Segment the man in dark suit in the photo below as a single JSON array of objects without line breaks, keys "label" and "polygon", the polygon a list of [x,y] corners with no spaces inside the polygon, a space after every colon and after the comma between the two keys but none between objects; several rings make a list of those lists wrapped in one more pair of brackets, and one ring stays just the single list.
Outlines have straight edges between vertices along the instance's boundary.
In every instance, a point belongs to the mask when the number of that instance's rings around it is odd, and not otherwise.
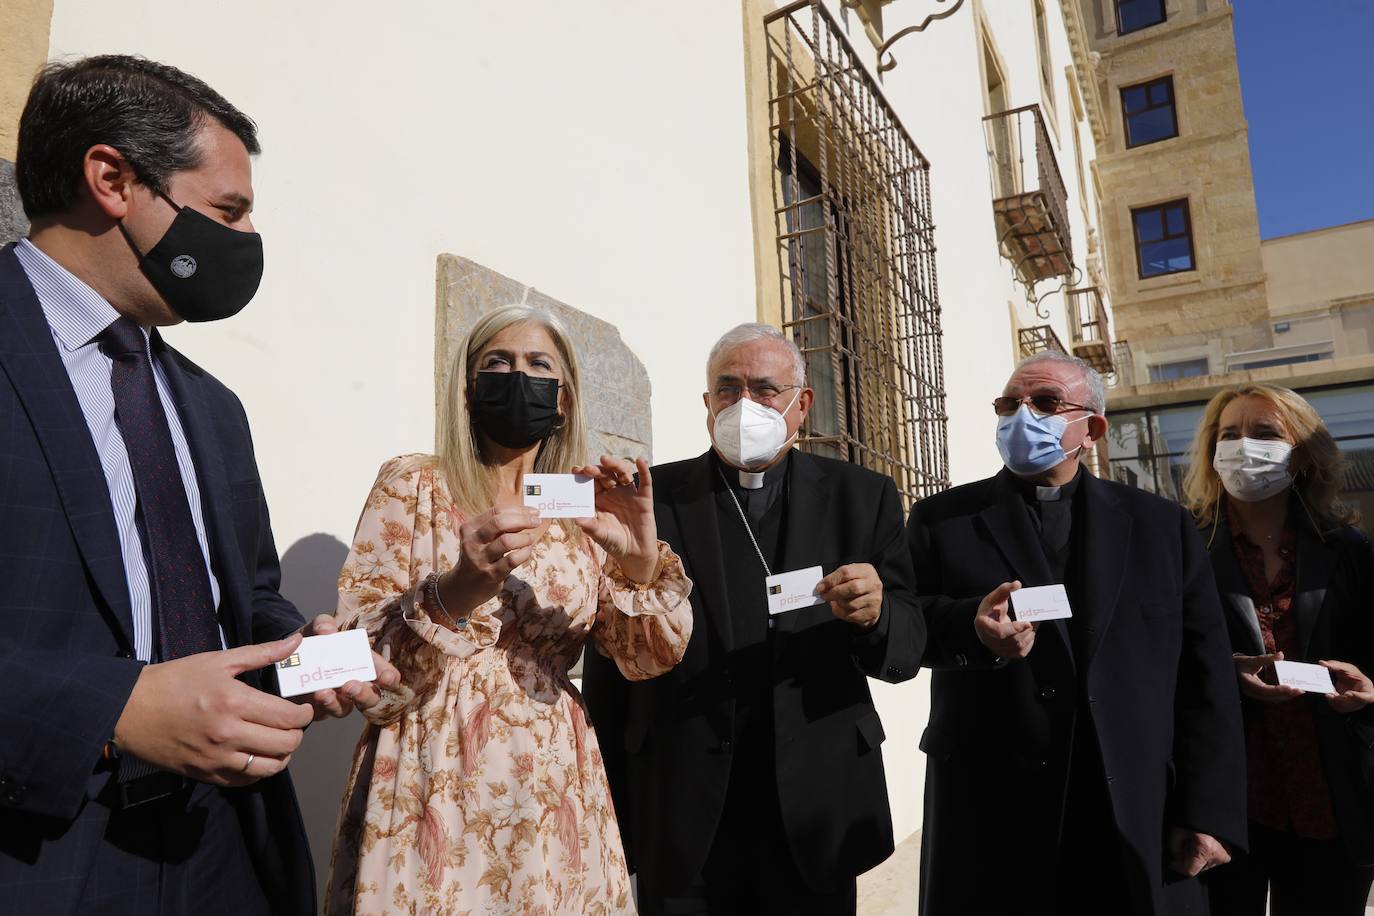
[{"label": "man in dark suit", "polygon": [[[667,675],[629,684],[604,657],[587,654],[584,691],[601,743],[642,914],[728,913],[854,913],[856,876],[891,855],[893,839],[880,747],[885,736],[864,675],[895,682],[914,676],[924,642],[924,627],[915,606],[898,494],[891,479],[851,464],[795,451],[790,447],[812,402],[800,353],[776,328],[746,324],[724,335],[708,359],[707,427],[715,447],[698,458],[654,468],[656,517],[660,534],[680,556],[693,583],[694,632],[683,661]],[[821,566],[820,603],[769,615],[766,576]]]},{"label": "man in dark suit", "polygon": [[[932,916],[969,913],[1119,913],[1204,912],[1195,875],[1230,858],[1224,844],[1244,845],[1244,764],[1238,698],[1227,636],[1206,552],[1187,513],[1175,503],[1087,474],[1081,456],[1106,434],[1102,380],[1085,362],[1052,352],[1023,361],[994,403],[1004,471],[921,501],[908,520],[913,563],[930,637],[923,663],[933,668],[932,713],[920,746],[928,755],[921,867],[921,911]],[[1021,586],[1063,585],[1072,617],[1035,623],[1013,619]]]},{"label": "man in dark suit", "polygon": [[[252,231],[251,154],[258,152],[254,123],[202,82],[170,66],[111,55],[49,66],[38,76],[20,122],[17,181],[32,226],[31,237],[0,252],[0,687],[0,912],[66,914],[314,914],[313,868],[286,765],[311,719],[376,701],[375,688],[355,682],[298,704],[275,696],[275,678],[259,670],[292,653],[304,621],[278,591],[279,567],[244,411],[231,391],[163,342],[155,327],[231,316],[251,299],[261,275],[261,241]],[[396,670],[381,662],[378,680],[395,682]]]}]

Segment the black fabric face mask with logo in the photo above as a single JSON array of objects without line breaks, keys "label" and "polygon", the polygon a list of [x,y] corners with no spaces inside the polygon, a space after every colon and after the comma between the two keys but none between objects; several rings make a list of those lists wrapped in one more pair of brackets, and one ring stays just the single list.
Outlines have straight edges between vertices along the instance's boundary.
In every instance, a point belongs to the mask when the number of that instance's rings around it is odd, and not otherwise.
[{"label": "black fabric face mask with logo", "polygon": [[484,371],[477,373],[469,400],[469,411],[477,428],[501,446],[514,449],[525,448],[544,439],[558,426],[561,419],[558,412],[559,381],[553,378],[533,377],[519,371],[502,372]]},{"label": "black fabric face mask with logo", "polygon": [[121,221],[118,227],[139,259],[141,269],[152,285],[176,313],[189,322],[207,322],[231,317],[241,311],[255,295],[262,278],[264,263],[261,234],[235,230],[191,208],[179,206],[160,190],[157,194],[178,211],[177,215],[159,242],[146,254],[140,252]]}]

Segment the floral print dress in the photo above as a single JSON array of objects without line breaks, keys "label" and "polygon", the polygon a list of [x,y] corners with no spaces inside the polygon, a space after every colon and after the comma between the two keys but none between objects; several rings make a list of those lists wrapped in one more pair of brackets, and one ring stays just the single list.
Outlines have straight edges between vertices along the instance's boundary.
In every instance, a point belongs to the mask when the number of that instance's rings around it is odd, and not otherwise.
[{"label": "floral print dress", "polygon": [[384,465],[369,497],[339,580],[339,628],[363,627],[401,673],[403,683],[365,713],[370,723],[360,738],[344,797],[325,908],[328,916],[448,916],[452,914],[606,914],[634,912],[626,866],[601,755],[581,698],[567,673],[588,638],[631,679],[649,679],[681,660],[691,633],[690,583],[677,556],[662,542],[656,576],[645,586],[624,579],[614,560],[589,539],[551,523],[528,559],[507,578],[499,594],[475,610],[465,630],[453,630],[430,620],[414,595],[426,575],[450,569],[458,558],[458,529],[462,521],[432,457],[405,455]]}]

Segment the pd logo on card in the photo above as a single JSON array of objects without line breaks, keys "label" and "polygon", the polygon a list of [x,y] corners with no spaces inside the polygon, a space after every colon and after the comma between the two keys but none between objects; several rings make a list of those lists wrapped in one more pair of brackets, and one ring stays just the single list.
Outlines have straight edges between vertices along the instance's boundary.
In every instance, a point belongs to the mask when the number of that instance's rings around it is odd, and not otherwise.
[{"label": "pd logo on card", "polygon": [[1326,694],[1336,693],[1329,669],[1320,665],[1306,663],[1278,660],[1273,663],[1279,685],[1299,688],[1304,691]]},{"label": "pd logo on card", "polygon": [[1024,587],[1011,593],[1010,600],[1015,619],[1021,621],[1033,622],[1056,619],[1071,618],[1072,614],[1064,584]]},{"label": "pd logo on card", "polygon": [[769,613],[773,615],[821,603],[822,599],[815,594],[818,584],[824,577],[822,566],[815,566],[805,569],[782,573],[767,577],[765,581]]},{"label": "pd logo on card", "polygon": [[525,506],[537,509],[541,518],[589,518],[595,516],[595,493],[593,480],[587,476],[567,474],[525,474],[523,481],[523,499]]},{"label": "pd logo on card", "polygon": [[371,650],[366,631],[355,629],[338,633],[304,638],[294,654],[276,664],[280,692],[284,698],[340,686],[352,680],[367,682],[375,680],[376,674]]}]

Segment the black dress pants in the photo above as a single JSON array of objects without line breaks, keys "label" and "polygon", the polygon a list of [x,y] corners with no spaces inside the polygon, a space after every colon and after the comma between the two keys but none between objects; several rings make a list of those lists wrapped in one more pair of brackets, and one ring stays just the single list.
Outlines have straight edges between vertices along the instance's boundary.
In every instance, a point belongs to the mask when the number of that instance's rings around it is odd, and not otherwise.
[{"label": "black dress pants", "polygon": [[173,796],[131,808],[112,812],[83,891],[83,916],[267,916],[273,911],[263,892],[251,860],[238,815],[222,789],[197,782]]},{"label": "black dress pants", "polygon": [[641,916],[841,916],[856,914],[856,880],[850,879],[841,887],[819,892],[813,889],[797,867],[789,847],[778,799],[772,744],[771,717],[765,714],[750,717],[750,726],[737,731],[736,751],[721,820],[701,874],[686,888],[665,896],[661,889],[640,885],[638,903]]},{"label": "black dress pants", "polygon": [[1327,841],[1303,839],[1289,832],[1271,830],[1251,822],[1250,827],[1250,853],[1212,871],[1207,877],[1212,916],[1263,916],[1266,912],[1266,893],[1271,895],[1268,913],[1272,916],[1363,916],[1374,878],[1374,867],[1356,865],[1340,839]]}]

